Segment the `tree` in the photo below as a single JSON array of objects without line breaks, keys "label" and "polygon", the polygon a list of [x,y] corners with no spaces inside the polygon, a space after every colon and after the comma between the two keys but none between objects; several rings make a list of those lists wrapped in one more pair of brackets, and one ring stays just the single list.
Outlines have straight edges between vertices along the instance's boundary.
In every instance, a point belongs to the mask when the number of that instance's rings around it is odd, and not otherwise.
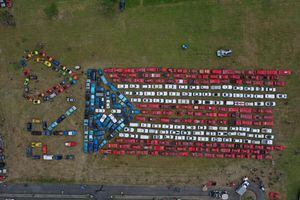
[{"label": "tree", "polygon": [[116,4],[116,0],[99,0],[101,8],[101,10],[105,13],[109,13],[113,11]]},{"label": "tree", "polygon": [[0,13],[0,20],[3,25],[11,26],[15,26],[16,25],[15,20],[12,14],[6,10],[2,11]]},{"label": "tree", "polygon": [[57,16],[59,11],[58,10],[57,4],[55,3],[50,4],[48,7],[47,6],[44,10],[44,11],[46,15],[49,19],[51,19],[56,16]]}]

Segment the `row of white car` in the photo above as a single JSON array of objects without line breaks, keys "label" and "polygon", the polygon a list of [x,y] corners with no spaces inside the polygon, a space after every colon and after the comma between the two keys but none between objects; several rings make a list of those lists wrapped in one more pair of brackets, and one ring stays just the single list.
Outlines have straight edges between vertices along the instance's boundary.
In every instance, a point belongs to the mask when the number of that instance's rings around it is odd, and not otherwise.
[{"label": "row of white car", "polygon": [[127,128],[151,128],[161,129],[180,130],[201,130],[220,131],[232,131],[241,132],[260,133],[270,134],[274,131],[270,128],[264,128],[258,129],[260,128],[255,128],[236,126],[228,126],[230,127],[224,126],[201,126],[177,124],[161,124],[155,123],[157,124],[151,123],[143,123],[131,122],[128,127],[127,126],[124,130]]},{"label": "row of white car", "polygon": [[125,95],[132,96],[149,96],[158,97],[162,96],[177,97],[213,97],[234,98],[242,98],[261,99],[276,99],[274,98],[281,99],[287,99],[287,94],[261,94],[241,93],[222,93],[202,92],[188,92],[160,91],[127,91],[129,90],[125,91]]},{"label": "row of white car", "polygon": [[117,88],[120,89],[161,89],[180,90],[227,90],[240,91],[244,91],[255,92],[253,91],[260,92],[276,92],[276,88],[274,87],[263,87],[243,86],[223,85],[187,85],[167,84],[117,84]]},{"label": "row of white car", "polygon": [[243,101],[233,101],[213,100],[204,100],[200,99],[196,100],[184,99],[171,99],[153,98],[130,98],[131,103],[153,103],[172,104],[185,104],[204,105],[223,105],[228,106],[257,107],[272,107],[276,106],[276,102],[272,101],[262,101],[256,102],[258,101],[253,102]]},{"label": "row of white car", "polygon": [[125,127],[123,131],[129,133],[148,134],[161,134],[165,135],[168,134],[175,135],[204,136],[226,136],[231,137],[235,136],[253,138],[264,139],[262,138],[270,139],[274,139],[274,135],[266,134],[245,132],[233,131],[226,132],[222,131],[206,131],[192,130],[194,131],[189,130],[185,130],[157,129],[139,128]]},{"label": "row of white car", "polygon": [[256,144],[262,144],[271,145],[273,144],[273,140],[269,139],[253,140],[249,139],[235,138],[211,137],[192,136],[178,135],[147,135],[124,133],[119,133],[119,137],[125,138],[144,139],[153,139],[164,140],[168,139],[170,140],[189,141],[209,142],[218,142],[237,143]]}]

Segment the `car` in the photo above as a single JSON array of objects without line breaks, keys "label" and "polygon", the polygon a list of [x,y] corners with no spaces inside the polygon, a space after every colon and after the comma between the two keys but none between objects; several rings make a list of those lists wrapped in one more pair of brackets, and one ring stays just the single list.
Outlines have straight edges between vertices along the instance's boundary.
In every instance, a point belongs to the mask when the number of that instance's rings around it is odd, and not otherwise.
[{"label": "car", "polygon": [[32,131],[32,123],[30,122],[29,121],[26,125],[27,131],[30,132]]},{"label": "car", "polygon": [[261,131],[263,133],[272,133],[272,129],[268,128],[262,128]]},{"label": "car", "polygon": [[36,105],[41,104],[41,100],[39,99],[35,99],[31,102],[34,102],[32,103]]},{"label": "car", "polygon": [[34,118],[32,120],[33,125],[34,123],[37,124],[38,124],[42,122],[42,120]]},{"label": "car", "polygon": [[31,145],[32,148],[41,148],[42,147],[42,143],[40,142],[32,142]]},{"label": "car", "polygon": [[71,97],[66,97],[66,101],[69,102],[75,102],[77,100],[75,98]]},{"label": "car", "polygon": [[255,95],[254,94],[250,94],[246,93],[248,94],[244,94],[244,98],[254,98]]},{"label": "car", "polygon": [[287,99],[287,94],[276,94],[276,98],[279,99]]},{"label": "car", "polygon": [[75,147],[77,144],[77,142],[71,141],[67,142],[66,142],[63,144],[67,147]]},{"label": "car", "polygon": [[75,155],[70,154],[66,154],[68,155],[65,155],[65,159],[68,160],[74,160],[75,159]]},{"label": "car", "polygon": [[221,57],[220,58],[224,57],[228,57],[232,55],[232,50],[228,49],[220,49],[216,51],[216,53],[217,57]]},{"label": "car", "polygon": [[222,93],[222,97],[233,97],[233,94],[231,93]]},{"label": "car", "polygon": [[273,140],[263,139],[261,140],[261,144],[270,145],[274,144],[273,143]]},{"label": "car", "polygon": [[66,117],[65,113],[64,115],[63,113],[56,121],[57,123],[61,123]]},{"label": "car", "polygon": [[265,102],[254,102],[254,106],[259,106],[260,107],[265,105]]},{"label": "car", "polygon": [[63,159],[63,155],[59,154],[55,155],[53,157],[54,160],[62,160]]},{"label": "car", "polygon": [[243,139],[239,139],[235,138],[233,140],[234,143],[242,143],[243,141]]},{"label": "car", "polygon": [[78,66],[74,66],[75,71],[76,70],[80,70],[81,68],[81,66],[77,65]]},{"label": "car", "polygon": [[245,86],[244,89],[244,91],[254,91],[256,89],[253,87],[249,87]]},{"label": "car", "polygon": [[273,140],[274,139],[274,135],[272,135],[266,134],[265,137],[266,139]]},{"label": "car", "polygon": [[46,60],[42,63],[45,65],[50,68],[52,65],[52,63]]},{"label": "car", "polygon": [[275,107],[276,106],[276,102],[265,102],[265,106],[270,107]]},{"label": "car", "polygon": [[272,99],[274,99],[275,98],[275,94],[265,94],[265,98]]}]

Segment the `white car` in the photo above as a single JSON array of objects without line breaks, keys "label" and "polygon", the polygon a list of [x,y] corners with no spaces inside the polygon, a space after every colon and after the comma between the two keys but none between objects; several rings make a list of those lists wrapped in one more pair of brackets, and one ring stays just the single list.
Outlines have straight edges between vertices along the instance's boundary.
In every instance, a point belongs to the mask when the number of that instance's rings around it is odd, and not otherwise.
[{"label": "white car", "polygon": [[151,124],[149,123],[141,123],[141,127],[146,128],[151,128]]},{"label": "white car", "polygon": [[252,144],[257,144],[258,145],[262,143],[258,140],[252,140]]},{"label": "white car", "polygon": [[213,90],[221,90],[222,88],[222,86],[220,85],[213,85],[209,87]]},{"label": "white car", "polygon": [[254,137],[256,138],[263,139],[264,138],[264,134],[255,134]]},{"label": "white car", "polygon": [[255,91],[265,91],[265,88],[263,87],[255,87]]},{"label": "white car", "polygon": [[244,141],[242,139],[238,139],[234,138],[233,141],[235,143],[242,143]]},{"label": "white car", "polygon": [[204,89],[208,90],[209,88],[210,87],[206,85],[202,85],[201,84],[200,89],[204,90]]},{"label": "white car", "polygon": [[150,139],[150,136],[148,135],[140,135],[140,139]]},{"label": "white car", "polygon": [[119,133],[119,137],[126,138],[130,137],[129,136],[129,134],[127,133]]},{"label": "white car", "polygon": [[146,103],[152,103],[153,101],[153,99],[147,98],[143,98],[143,102]]},{"label": "white car", "polygon": [[276,102],[265,102],[265,106],[270,107],[275,107],[276,106]]},{"label": "white car", "polygon": [[172,104],[176,104],[177,102],[177,100],[175,99],[165,99],[165,103],[167,103],[168,105],[168,103]]},{"label": "white car", "polygon": [[268,128],[262,128],[261,131],[263,133],[272,133],[272,129]]},{"label": "white car", "polygon": [[232,138],[223,138],[223,142],[232,142]]},{"label": "white car", "polygon": [[273,140],[274,139],[274,135],[270,135],[269,134],[265,135],[265,138],[268,139]]},{"label": "white car", "polygon": [[243,86],[233,86],[233,90],[238,90],[242,91],[243,90]]},{"label": "white car", "polygon": [[244,138],[243,143],[246,143],[251,144],[252,142],[253,141],[249,139],[245,139]]},{"label": "white car", "polygon": [[170,139],[170,140],[174,139],[174,135],[164,135],[164,139]]},{"label": "white car", "polygon": [[228,128],[232,131],[239,131],[239,127],[230,127]]},{"label": "white car", "polygon": [[250,132],[251,129],[248,127],[238,127],[238,129],[239,131]]},{"label": "white car", "polygon": [[207,142],[209,141],[209,138],[207,137],[198,137],[198,141],[202,141]]},{"label": "white car", "polygon": [[272,145],[273,144],[273,140],[263,139],[261,140],[261,144]]},{"label": "white car", "polygon": [[222,89],[225,90],[232,90],[233,88],[233,86],[231,85],[222,85]]},{"label": "white car", "polygon": [[237,136],[239,136],[246,137],[246,133],[244,132],[237,132]]},{"label": "white car", "polygon": [[234,105],[234,101],[225,101],[225,104],[230,106],[233,105]]},{"label": "white car", "polygon": [[141,125],[138,123],[129,123],[129,126],[132,127],[139,127]]},{"label": "white car", "polygon": [[264,97],[264,95],[262,94],[256,94],[255,93],[254,98],[259,99],[263,99]]},{"label": "white car", "polygon": [[246,87],[248,86],[244,87],[244,91],[254,91],[256,89],[253,87]]},{"label": "white car", "polygon": [[219,138],[213,137],[211,138],[211,142],[222,142],[223,141],[222,138],[218,137]]},{"label": "white car", "polygon": [[152,128],[161,128],[163,126],[160,124],[152,124]]},{"label": "white car", "polygon": [[242,93],[233,93],[233,97],[236,98],[243,98],[244,96],[244,94]]},{"label": "white car", "polygon": [[265,105],[265,103],[263,102],[254,102],[254,106],[257,106],[261,107]]},{"label": "white car", "polygon": [[125,91],[125,95],[132,95],[133,94],[132,91]]},{"label": "white car", "polygon": [[131,84],[130,83],[129,88],[139,89],[140,87],[140,85],[136,84]]},{"label": "white car", "polygon": [[141,98],[131,98],[130,101],[134,103],[140,103],[141,102]]},{"label": "white car", "polygon": [[209,136],[216,136],[217,133],[214,131],[206,131],[206,135]]},{"label": "white car", "polygon": [[227,136],[229,134],[226,132],[217,132],[217,135],[220,136]]},{"label": "white car", "polygon": [[208,126],[208,130],[218,130],[218,127],[216,126]]},{"label": "white car", "polygon": [[276,92],[276,88],[274,88],[267,87],[266,86],[265,91],[273,92]]},{"label": "white car", "polygon": [[254,94],[244,94],[244,98],[254,98]]},{"label": "white car", "polygon": [[175,140],[185,140],[185,136],[181,136],[177,135],[179,136],[175,136]]},{"label": "white car", "polygon": [[197,126],[197,129],[200,130],[206,130],[207,128],[207,126]]},{"label": "white car", "polygon": [[134,132],[134,128],[130,127],[125,127],[124,130],[124,132]]},{"label": "white car", "polygon": [[211,96],[211,93],[209,92],[203,92],[202,95],[203,97],[210,96]]},{"label": "white car", "polygon": [[197,141],[197,137],[195,136],[186,136],[186,140],[193,141]]},{"label": "white car", "polygon": [[179,89],[183,89],[187,90],[188,89],[188,85],[179,85]]},{"label": "white car", "polygon": [[222,97],[224,97],[228,98],[233,97],[233,94],[231,93],[222,93]]},{"label": "white car", "polygon": [[138,139],[139,137],[139,135],[137,134],[130,134],[130,138]]},{"label": "white car", "polygon": [[245,102],[245,106],[248,106],[253,107],[254,105],[254,103],[252,102]]},{"label": "white car", "polygon": [[194,92],[193,91],[192,96],[201,96],[203,94],[200,92]]},{"label": "white car", "polygon": [[287,94],[276,94],[276,98],[281,99],[287,99]]},{"label": "white car", "polygon": [[164,136],[162,135],[153,135],[153,139],[164,139]]},{"label": "white car", "polygon": [[156,92],[156,95],[159,96],[167,96],[168,94],[168,92],[164,91],[160,91]]},{"label": "white car", "polygon": [[254,134],[252,133],[247,133],[247,137],[253,138],[254,136]]},{"label": "white car", "polygon": [[228,129],[228,127],[225,127],[221,126],[220,125],[219,130],[227,131]]},{"label": "white car", "polygon": [[202,136],[205,135],[205,132],[203,131],[193,131],[193,135],[201,136],[200,135]]},{"label": "white car", "polygon": [[180,92],[169,92],[169,96],[180,96]]},{"label": "white car", "polygon": [[152,134],[158,134],[160,132],[156,129],[149,129],[149,133]]},{"label": "white car", "polygon": [[228,135],[231,136],[236,136],[237,134],[237,132],[228,132]]},{"label": "white car", "polygon": [[274,99],[275,98],[275,94],[265,94],[265,98],[272,99]]},{"label": "white car", "polygon": [[255,128],[251,128],[251,132],[254,133],[260,133],[260,129]]}]

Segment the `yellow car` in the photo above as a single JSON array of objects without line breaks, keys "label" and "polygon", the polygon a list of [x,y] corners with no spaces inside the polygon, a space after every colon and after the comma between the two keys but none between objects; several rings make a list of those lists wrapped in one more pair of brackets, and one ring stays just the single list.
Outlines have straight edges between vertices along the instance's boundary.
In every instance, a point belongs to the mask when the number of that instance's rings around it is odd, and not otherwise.
[{"label": "yellow car", "polygon": [[44,61],[44,65],[48,66],[46,67],[51,67],[52,66],[51,62],[47,61]]},{"label": "yellow car", "polygon": [[40,123],[43,122],[39,119],[32,119],[32,123]]},{"label": "yellow car", "polygon": [[39,57],[38,57],[33,60],[36,62],[40,62],[44,61],[44,59]]},{"label": "yellow car", "polygon": [[32,142],[31,145],[32,148],[41,148],[42,147],[42,143],[40,142]]},{"label": "yellow car", "polygon": [[33,104],[41,104],[41,100],[39,99],[35,99],[37,100],[33,100]]}]

